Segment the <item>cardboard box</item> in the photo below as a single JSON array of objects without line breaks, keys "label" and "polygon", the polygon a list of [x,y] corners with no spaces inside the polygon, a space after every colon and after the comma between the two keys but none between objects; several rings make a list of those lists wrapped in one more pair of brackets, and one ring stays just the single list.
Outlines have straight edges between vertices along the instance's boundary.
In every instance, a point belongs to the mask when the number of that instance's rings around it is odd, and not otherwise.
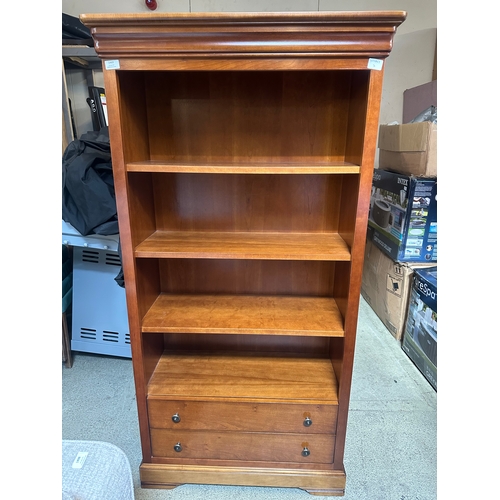
[{"label": "cardboard box", "polygon": [[437,179],[423,179],[387,171],[380,169],[375,169],[373,177],[372,192],[370,203],[368,226],[368,238],[372,241],[393,260],[399,262],[423,262],[432,263],[437,261]]},{"label": "cardboard box", "polygon": [[431,106],[437,107],[437,81],[436,80],[405,90],[403,94],[403,124],[411,122],[414,119],[420,114]]},{"label": "cardboard box", "polygon": [[368,240],[365,249],[365,257],[362,280],[361,294],[396,340],[401,340],[404,330],[409,298],[415,266],[429,266],[433,264],[417,264],[399,263],[394,261]]},{"label": "cardboard box", "polygon": [[379,149],[379,168],[420,177],[432,178],[437,176],[437,125],[430,122],[423,122],[419,123],[411,123],[400,125],[380,125],[378,145]]},{"label": "cardboard box", "polygon": [[402,344],[402,348],[427,379],[433,388],[437,390],[437,266],[427,269],[415,270],[412,288],[409,300],[408,314]]}]

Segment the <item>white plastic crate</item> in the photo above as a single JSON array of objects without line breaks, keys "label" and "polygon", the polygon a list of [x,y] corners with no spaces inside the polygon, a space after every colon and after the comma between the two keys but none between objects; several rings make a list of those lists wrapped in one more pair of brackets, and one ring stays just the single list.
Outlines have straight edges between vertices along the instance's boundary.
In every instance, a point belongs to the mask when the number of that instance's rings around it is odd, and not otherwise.
[{"label": "white plastic crate", "polygon": [[119,286],[115,279],[121,268],[120,256],[116,250],[118,246],[118,239],[113,237],[93,235],[83,236],[68,224],[63,225],[63,242],[70,245],[80,245],[73,248],[73,297],[71,350],[75,351],[118,356],[131,358],[130,337],[125,293],[125,289]]}]

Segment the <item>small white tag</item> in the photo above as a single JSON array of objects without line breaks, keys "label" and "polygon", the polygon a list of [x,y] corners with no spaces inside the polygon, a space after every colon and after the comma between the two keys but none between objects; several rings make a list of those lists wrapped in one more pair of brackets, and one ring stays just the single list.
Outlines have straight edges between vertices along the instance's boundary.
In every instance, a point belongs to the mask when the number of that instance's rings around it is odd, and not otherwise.
[{"label": "small white tag", "polygon": [[72,465],[72,468],[78,469],[82,468],[83,465],[88,455],[88,452],[79,452],[76,457]]},{"label": "small white tag", "polygon": [[120,67],[120,65],[119,60],[109,60],[105,61],[105,68],[108,70],[119,69]]},{"label": "small white tag", "polygon": [[371,58],[368,61],[368,69],[379,70],[381,70],[383,66],[383,60]]}]

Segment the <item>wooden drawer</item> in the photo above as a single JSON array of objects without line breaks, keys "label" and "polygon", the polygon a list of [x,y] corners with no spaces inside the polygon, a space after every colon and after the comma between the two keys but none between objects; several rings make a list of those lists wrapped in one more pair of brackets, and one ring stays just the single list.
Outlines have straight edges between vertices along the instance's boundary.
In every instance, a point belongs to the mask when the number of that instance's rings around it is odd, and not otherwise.
[{"label": "wooden drawer", "polygon": [[[316,434],[255,433],[251,432],[215,432],[160,429],[151,429],[152,454],[156,457],[198,459],[286,462],[311,463],[332,463],[335,439],[334,435]],[[305,448],[310,452],[306,457],[302,454]]]},{"label": "wooden drawer", "polygon": [[[150,427],[156,428],[184,430],[245,431],[293,433],[324,434],[335,434],[338,405],[323,405],[260,403],[207,402],[195,401],[173,401],[154,399],[148,399],[148,406]],[[177,424],[171,419],[176,414],[180,420]]]}]

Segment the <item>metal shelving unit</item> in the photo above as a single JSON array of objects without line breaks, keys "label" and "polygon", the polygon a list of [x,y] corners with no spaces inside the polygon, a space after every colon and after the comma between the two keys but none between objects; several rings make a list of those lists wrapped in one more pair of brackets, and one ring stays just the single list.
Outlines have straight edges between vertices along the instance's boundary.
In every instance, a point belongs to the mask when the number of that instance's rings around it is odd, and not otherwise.
[{"label": "metal shelving unit", "polygon": [[[118,252],[118,235],[104,236],[95,234],[83,236],[67,222],[62,221],[62,244],[73,247],[73,304],[71,349],[75,351],[126,357],[131,357],[125,290],[117,285],[115,278],[122,264]],[[65,138],[67,145],[76,138],[73,132],[66,71],[71,68],[83,70],[87,86],[94,86],[94,70],[102,69],[102,64],[93,47],[78,45],[62,45],[62,108],[65,126]]]},{"label": "metal shelving unit", "polygon": [[66,71],[70,66],[84,70],[86,81],[89,86],[94,85],[94,70],[100,70],[102,67],[102,63],[98,57],[93,47],[78,45],[62,45],[62,109],[65,127],[65,134],[66,144],[75,139],[72,127],[72,122],[69,101],[68,89]]}]

